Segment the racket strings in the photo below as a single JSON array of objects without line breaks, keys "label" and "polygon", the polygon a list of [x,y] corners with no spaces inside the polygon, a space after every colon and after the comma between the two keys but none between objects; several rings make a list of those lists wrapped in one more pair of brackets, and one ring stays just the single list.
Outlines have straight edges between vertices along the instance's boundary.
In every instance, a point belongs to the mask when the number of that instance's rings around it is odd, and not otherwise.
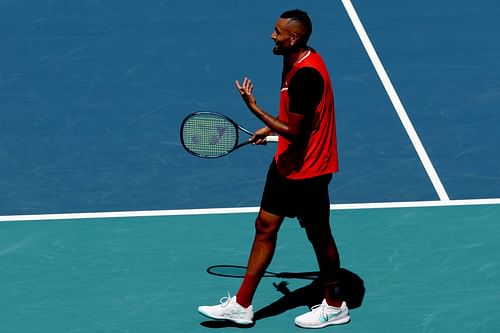
[{"label": "racket strings", "polygon": [[182,131],[182,136],[185,147],[195,154],[207,157],[217,157],[228,153],[233,150],[237,143],[238,139],[238,135],[237,130],[234,125],[227,119],[218,115],[217,114],[198,114],[194,115],[185,121]]}]

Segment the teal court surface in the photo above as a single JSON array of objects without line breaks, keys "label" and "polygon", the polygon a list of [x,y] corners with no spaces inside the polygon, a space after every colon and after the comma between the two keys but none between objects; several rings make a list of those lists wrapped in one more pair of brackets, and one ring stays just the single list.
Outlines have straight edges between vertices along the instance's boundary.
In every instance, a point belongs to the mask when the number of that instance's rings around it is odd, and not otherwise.
[{"label": "teal court surface", "polygon": [[[315,299],[311,280],[264,278],[255,298],[256,326],[245,329],[209,320],[195,312],[198,305],[215,303],[228,292],[234,293],[242,280],[211,275],[205,271],[211,265],[245,265],[252,237],[254,213],[221,214],[12,222],[1,222],[0,281],[2,332],[219,332],[243,330],[253,332],[286,332],[301,331],[293,325],[293,317],[308,310],[307,305]],[[500,294],[500,281],[498,229],[499,205],[468,205],[457,207],[388,208],[332,210],[332,221],[342,258],[342,267],[358,278],[344,282],[352,295],[351,323],[324,330],[342,332],[494,332],[500,329],[497,305]],[[289,220],[283,225],[275,258],[269,270],[275,272],[287,271],[298,272],[316,270],[315,259],[302,230],[295,221]],[[288,293],[280,292],[274,285],[287,281]]]},{"label": "teal court surface", "polygon": [[[500,332],[500,132],[497,127],[500,120],[500,6],[496,0],[469,2],[450,0],[393,1],[385,0],[290,1],[112,0],[0,0],[0,333],[65,332],[296,332],[293,319],[318,301],[318,289],[313,280],[265,278],[255,296],[256,324],[248,329],[211,321],[195,312],[198,305],[213,304],[238,288],[241,279],[208,274],[207,269],[214,265],[245,265],[253,235],[253,225],[273,147],[245,147],[221,159],[202,160],[185,153],[179,142],[179,126],[184,116],[195,111],[218,111],[253,130],[262,125],[244,108],[233,82],[250,76],[260,105],[271,114],[277,109],[282,63],[272,52],[271,32],[281,11],[298,7],[311,14],[314,29],[310,43],[326,60],[334,87],[340,167],[330,186],[332,227],[341,255],[345,296],[351,309],[351,323],[322,330],[329,332]],[[286,220],[279,236],[277,252],[269,270],[276,273],[316,271],[315,258],[304,234],[295,220]]]}]

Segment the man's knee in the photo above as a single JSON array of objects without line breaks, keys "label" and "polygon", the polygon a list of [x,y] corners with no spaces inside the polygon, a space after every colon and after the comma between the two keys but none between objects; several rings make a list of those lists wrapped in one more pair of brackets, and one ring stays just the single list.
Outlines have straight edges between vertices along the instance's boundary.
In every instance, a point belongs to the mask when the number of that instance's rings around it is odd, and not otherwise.
[{"label": "man's knee", "polygon": [[279,230],[280,227],[283,220],[283,218],[266,212],[261,211],[257,217],[255,224],[256,233],[260,235],[264,235],[275,236]]}]

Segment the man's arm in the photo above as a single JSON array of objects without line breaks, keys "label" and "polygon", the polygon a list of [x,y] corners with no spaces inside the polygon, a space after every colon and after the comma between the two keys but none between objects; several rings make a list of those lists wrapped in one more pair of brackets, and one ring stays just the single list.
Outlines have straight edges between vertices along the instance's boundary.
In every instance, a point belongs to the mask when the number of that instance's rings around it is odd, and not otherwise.
[{"label": "man's arm", "polygon": [[[250,111],[262,121],[270,131],[275,132],[284,137],[288,140],[293,141],[300,132],[304,115],[297,114],[290,115],[289,121],[286,123],[279,120],[266,112],[257,105],[255,97],[252,92],[254,86],[248,78],[244,78],[244,82],[240,85],[239,81],[236,81],[236,85],[242,97]],[[255,140],[262,139],[262,137],[259,137]],[[265,128],[262,129],[263,133]]]},{"label": "man's arm", "polygon": [[[236,85],[242,97],[250,110],[262,121],[266,124],[266,128],[261,129],[262,133],[273,134],[270,132],[275,131],[280,135],[293,142],[305,128],[303,126],[308,126],[317,106],[321,99],[323,92],[323,80],[320,74],[315,69],[306,67],[299,70],[293,77],[289,85],[288,93],[290,100],[290,106],[289,121],[285,123],[272,116],[267,113],[257,105],[256,100],[252,93],[254,86],[249,79],[245,78],[241,86],[237,80]],[[263,139],[256,136],[256,140]]]},{"label": "man's arm", "polygon": [[312,118],[323,95],[324,87],[323,79],[320,73],[316,69],[309,67],[304,67],[297,71],[292,78],[288,88],[289,102],[289,112],[302,114],[307,118]]}]

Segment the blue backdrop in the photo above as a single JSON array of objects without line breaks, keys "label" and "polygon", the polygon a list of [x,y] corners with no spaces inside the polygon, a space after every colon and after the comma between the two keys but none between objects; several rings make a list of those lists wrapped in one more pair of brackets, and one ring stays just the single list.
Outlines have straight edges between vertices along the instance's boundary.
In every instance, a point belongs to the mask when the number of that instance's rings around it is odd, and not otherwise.
[{"label": "blue backdrop", "polygon": [[[250,129],[261,125],[245,108],[234,88],[234,80],[249,75],[256,84],[255,91],[259,104],[272,113],[277,109],[281,59],[271,54],[273,43],[270,38],[276,18],[285,9],[300,7],[308,11],[313,19],[314,31],[311,43],[328,62],[335,90],[341,170],[332,183],[332,200],[338,203],[419,200],[436,200],[437,196],[398,118],[340,1],[303,4],[299,1],[239,2],[226,0],[212,1],[24,1],[2,0],[0,6],[0,215],[15,214],[252,206],[258,205],[264,176],[273,153],[273,147],[252,147],[218,160],[200,160],[187,154],[180,148],[178,129],[183,116],[198,109],[223,112]],[[498,109],[500,102],[500,43],[497,38],[499,6],[492,0],[481,1],[480,6],[452,1],[405,3],[359,0],[354,3],[370,37],[451,198],[500,198]]]}]

